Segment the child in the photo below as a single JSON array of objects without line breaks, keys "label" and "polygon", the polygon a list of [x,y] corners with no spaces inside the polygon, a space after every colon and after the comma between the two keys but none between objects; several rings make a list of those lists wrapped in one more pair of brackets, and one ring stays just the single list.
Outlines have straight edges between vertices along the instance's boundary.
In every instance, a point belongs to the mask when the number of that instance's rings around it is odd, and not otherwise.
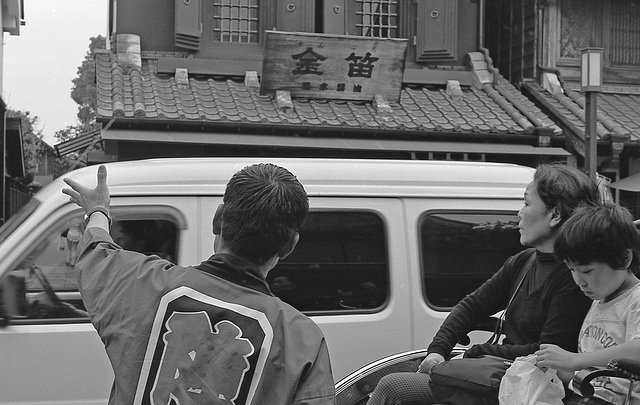
[{"label": "child", "polygon": [[[555,345],[542,344],[536,354],[538,367],[555,369],[566,384],[573,376],[574,372],[590,366],[605,366],[613,358],[640,358],[640,281],[634,273],[639,269],[640,238],[629,210],[616,206],[591,206],[579,208],[563,226],[557,235],[554,246],[556,256],[567,263],[574,280],[584,293],[594,301],[584,320],[578,343],[578,353],[568,352]],[[602,378],[593,382],[597,399],[565,398],[565,404],[623,404],[629,384],[627,380],[621,379]],[[631,404],[640,404],[640,387],[636,384]]]}]

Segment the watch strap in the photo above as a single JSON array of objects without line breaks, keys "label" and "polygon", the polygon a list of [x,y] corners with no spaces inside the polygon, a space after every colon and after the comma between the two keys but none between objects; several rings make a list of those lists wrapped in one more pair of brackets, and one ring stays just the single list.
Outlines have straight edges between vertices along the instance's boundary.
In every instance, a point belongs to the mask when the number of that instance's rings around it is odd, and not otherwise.
[{"label": "watch strap", "polygon": [[113,221],[108,209],[104,207],[95,207],[85,215],[85,225],[87,225],[90,219],[93,214],[99,212],[103,214],[107,219],[109,228],[112,226]]}]

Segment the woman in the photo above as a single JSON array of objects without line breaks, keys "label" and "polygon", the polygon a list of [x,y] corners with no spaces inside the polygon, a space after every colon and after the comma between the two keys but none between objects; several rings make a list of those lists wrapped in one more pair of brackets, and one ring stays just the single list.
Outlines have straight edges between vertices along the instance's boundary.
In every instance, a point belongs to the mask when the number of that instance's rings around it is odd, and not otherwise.
[{"label": "woman", "polygon": [[464,357],[476,357],[486,354],[512,359],[533,353],[544,343],[554,344],[570,351],[576,351],[578,333],[583,319],[589,308],[590,302],[573,282],[571,274],[565,264],[554,257],[553,249],[555,237],[560,227],[580,204],[598,205],[598,187],[586,175],[576,168],[558,164],[543,164],[537,168],[533,181],[525,188],[524,205],[519,212],[520,243],[529,248],[508,259],[500,270],[479,288],[456,305],[445,320],[428,348],[428,355],[420,365],[417,373],[396,373],[382,377],[367,405],[398,404],[414,402],[425,404],[439,403],[433,391],[428,373],[432,367],[448,358],[459,337],[473,330],[475,325],[505,308],[513,295],[513,299],[505,316],[503,331],[505,338],[500,344],[487,343],[474,345],[465,352]]}]

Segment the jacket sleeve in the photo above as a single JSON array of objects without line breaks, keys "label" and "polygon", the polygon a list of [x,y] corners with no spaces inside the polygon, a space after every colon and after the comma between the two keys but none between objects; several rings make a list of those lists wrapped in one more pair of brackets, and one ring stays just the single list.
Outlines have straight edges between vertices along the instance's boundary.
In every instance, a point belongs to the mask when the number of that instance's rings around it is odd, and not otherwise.
[{"label": "jacket sleeve", "polygon": [[[75,271],[79,290],[86,308],[94,325],[99,332],[104,328],[117,326],[113,316],[113,308],[135,297],[124,296],[129,289],[123,287],[131,284],[136,277],[140,277],[146,274],[161,274],[157,270],[169,268],[172,264],[156,256],[147,256],[140,253],[124,250],[114,242],[107,231],[98,227],[91,227],[85,231],[79,243],[79,257],[75,267]],[[161,290],[162,285],[153,285]],[[117,318],[122,322],[122,318]]]},{"label": "jacket sleeve", "polygon": [[519,273],[520,268],[515,265],[525,253],[522,252],[509,258],[500,270],[476,290],[458,303],[444,321],[428,348],[428,353],[438,353],[447,358],[458,341],[460,336],[465,335],[471,331],[481,322],[506,307],[514,281]]},{"label": "jacket sleeve", "polygon": [[308,366],[301,378],[294,397],[291,403],[293,405],[335,405],[335,387],[332,375],[328,349],[325,341],[323,337],[317,355],[316,360]]},{"label": "jacket sleeve", "polygon": [[585,316],[591,305],[591,300],[582,293],[573,281],[570,272],[566,269],[557,272],[549,281],[546,295],[549,301],[547,317],[541,331],[540,340],[533,343],[518,345],[509,344],[499,345],[491,345],[485,344],[475,345],[465,352],[465,357],[475,357],[485,354],[493,355],[511,359],[533,353],[539,349],[540,344],[544,343],[555,344],[568,351],[577,352],[578,337]]}]

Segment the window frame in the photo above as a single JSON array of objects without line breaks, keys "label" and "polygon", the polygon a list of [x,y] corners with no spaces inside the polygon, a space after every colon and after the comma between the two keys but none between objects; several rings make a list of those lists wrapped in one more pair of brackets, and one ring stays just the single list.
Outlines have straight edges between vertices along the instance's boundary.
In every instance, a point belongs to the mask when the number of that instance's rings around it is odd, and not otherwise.
[{"label": "window frame", "polygon": [[[177,262],[181,254],[181,244],[182,234],[187,227],[187,221],[182,212],[173,206],[152,204],[134,204],[130,205],[113,205],[110,210],[114,221],[123,220],[151,220],[158,219],[171,221],[176,227],[175,253]],[[69,220],[73,218],[83,218],[85,212],[75,206],[74,208],[56,211],[56,217],[50,222],[44,223],[35,230],[38,236],[31,244],[31,248],[25,250],[22,255],[14,260],[8,268],[14,270],[23,269],[22,265],[39,249],[39,245],[45,242],[49,243],[53,237],[64,230]],[[11,318],[11,325],[37,325],[90,323],[89,317],[71,318],[20,318]],[[82,300],[79,290],[73,291],[55,291],[56,295],[64,302]],[[26,290],[28,304],[40,292]],[[3,274],[0,281],[4,279],[5,274]]]},{"label": "window frame", "polygon": [[[613,24],[612,4],[608,1],[602,1],[594,0],[595,15],[598,20],[594,27],[592,40],[600,43],[590,46],[603,47],[603,69],[614,72],[632,72],[636,71],[640,65],[640,58],[638,64],[615,64],[612,62],[611,37],[611,31]],[[562,67],[580,67],[580,56],[573,57],[567,56],[562,56],[562,49],[558,44],[557,48],[556,61],[557,66]],[[557,14],[558,12],[556,29],[558,33],[559,43],[562,41],[563,30],[563,10],[567,4],[564,0],[559,0]],[[637,43],[640,47],[640,35],[637,40]]]},{"label": "window frame", "polygon": [[[229,43],[216,41],[212,30],[213,24],[205,20],[213,17],[213,2],[202,2],[201,19],[202,32],[198,48],[190,50],[197,52],[198,57],[222,60],[262,62],[266,30],[287,31],[295,31],[312,33],[318,31],[329,34],[344,35],[352,35],[356,32],[357,16],[357,0],[325,0],[323,10],[316,9],[314,2],[307,0],[261,0],[259,4],[258,19],[258,43],[245,43],[239,42]],[[396,38],[406,39],[412,42],[416,35],[415,9],[417,4],[402,0],[398,0],[398,4]],[[415,46],[408,46],[408,52],[407,61],[412,60],[415,50]],[[329,19],[327,15],[332,12],[333,6],[340,10],[333,18]],[[336,27],[341,28],[343,32],[334,32]]]},{"label": "window frame", "polygon": [[275,14],[275,6],[276,0],[263,0],[259,2],[258,13],[258,42],[254,43],[232,42],[224,42],[215,40],[215,35],[213,29],[213,1],[207,1],[203,2],[201,12],[201,18],[200,23],[202,28],[201,39],[201,43],[197,52],[199,56],[203,58],[224,59],[238,61],[242,60],[253,61],[261,61],[263,52],[265,37],[265,31],[276,25]]},{"label": "window frame", "polygon": [[399,35],[403,32],[401,28],[404,22],[402,18],[404,9],[408,7],[409,2],[398,0],[396,2],[397,11],[396,12],[396,21],[395,36],[387,37],[373,37],[357,34],[359,30],[358,25],[359,25],[358,8],[359,4],[367,0],[346,0],[345,11],[345,35],[355,35],[367,38],[404,38]]},{"label": "window frame", "polygon": [[[421,284],[420,289],[421,297],[428,307],[434,310],[448,312],[456,305],[448,306],[438,305],[428,296],[427,292],[426,277],[428,273],[426,271],[426,262],[427,258],[425,254],[423,236],[423,225],[427,217],[436,215],[455,215],[462,216],[467,215],[505,217],[513,217],[516,222],[518,219],[517,211],[502,209],[454,209],[450,210],[437,209],[424,211],[418,218],[417,223],[417,246],[419,258],[419,276]],[[497,268],[494,269],[493,274],[500,270],[501,266],[508,257],[525,249],[520,243],[518,237],[517,243],[520,248],[511,255],[507,255]],[[445,272],[441,273],[430,273],[433,274],[448,274]],[[468,291],[465,295],[470,293],[474,291]],[[487,280],[491,277],[490,275]]]},{"label": "window frame", "polygon": [[[319,316],[365,314],[369,314],[378,313],[382,311],[388,306],[391,295],[391,258],[389,250],[389,228],[384,216],[382,213],[371,208],[325,208],[311,208],[309,213],[314,214],[333,213],[338,215],[343,214],[348,215],[352,214],[365,215],[375,217],[376,223],[370,222],[363,225],[374,226],[379,226],[382,228],[381,237],[381,241],[384,245],[383,259],[385,260],[383,274],[377,275],[384,278],[384,297],[378,306],[368,308],[352,308],[344,307],[340,309],[330,309],[310,310],[298,309],[307,316]],[[269,274],[268,281],[272,281],[273,277],[278,277],[278,265]],[[359,264],[356,262],[345,262],[339,264],[347,267],[351,264]],[[282,264],[287,264],[287,259],[281,261]],[[326,262],[325,265],[336,264],[331,262]],[[299,250],[296,254],[303,254]],[[299,263],[309,265],[310,263]]]}]

